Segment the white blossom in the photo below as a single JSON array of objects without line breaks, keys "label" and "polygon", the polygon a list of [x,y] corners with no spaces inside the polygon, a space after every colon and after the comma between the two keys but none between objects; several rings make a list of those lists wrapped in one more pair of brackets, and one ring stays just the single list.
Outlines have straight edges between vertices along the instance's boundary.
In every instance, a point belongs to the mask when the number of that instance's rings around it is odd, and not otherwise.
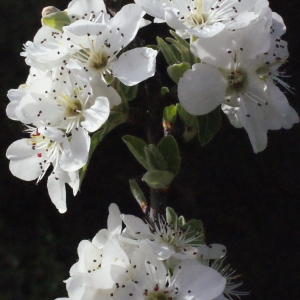
[{"label": "white blossom", "polygon": [[268,6],[268,1],[260,0],[223,0],[221,1],[211,0],[134,0],[139,5],[149,14],[155,17],[157,22],[161,22],[165,21],[172,28],[176,29],[177,33],[184,37],[188,37],[192,36],[199,37],[210,37],[215,35],[222,31],[224,28],[231,29],[238,29],[246,26],[252,21],[258,18],[260,11],[264,8]]},{"label": "white blossom", "polygon": [[291,128],[293,124],[300,121],[294,109],[290,107],[285,96],[274,83],[272,79],[263,77],[260,70],[266,66],[265,55],[269,51],[271,43],[270,32],[268,27],[269,19],[262,18],[242,29],[234,31],[225,31],[208,39],[199,40],[192,45],[192,52],[199,57],[203,62],[193,65],[193,69],[187,71],[178,83],[178,93],[179,99],[185,109],[193,115],[200,115],[207,114],[221,104],[224,111],[229,117],[233,125],[245,128],[249,136],[254,152],[258,152],[264,150],[267,144],[267,133],[269,129]]},{"label": "white blossom", "polygon": [[218,272],[209,267],[203,265],[194,260],[185,260],[175,268],[172,276],[168,276],[168,271],[163,262],[157,259],[154,253],[137,250],[134,255],[131,261],[131,269],[129,272],[130,280],[125,283],[123,287],[116,290],[114,296],[114,300],[124,300],[128,299],[145,300],[163,299],[168,300],[182,299],[207,300],[212,299],[220,295],[224,289],[226,281]]},{"label": "white blossom", "polygon": [[66,197],[65,184],[68,183],[73,190],[73,194],[76,195],[79,187],[79,178],[77,170],[68,172],[63,170],[60,165],[62,158],[64,155],[64,147],[69,150],[70,146],[69,141],[66,135],[61,131],[55,128],[48,127],[48,128],[40,127],[42,128],[32,128],[28,129],[31,138],[18,140],[11,144],[7,150],[6,156],[10,161],[9,167],[12,174],[17,177],[23,180],[29,181],[37,179],[37,183],[42,179],[51,165],[53,168],[49,177],[47,185],[50,198],[60,212],[63,213],[66,211]]}]

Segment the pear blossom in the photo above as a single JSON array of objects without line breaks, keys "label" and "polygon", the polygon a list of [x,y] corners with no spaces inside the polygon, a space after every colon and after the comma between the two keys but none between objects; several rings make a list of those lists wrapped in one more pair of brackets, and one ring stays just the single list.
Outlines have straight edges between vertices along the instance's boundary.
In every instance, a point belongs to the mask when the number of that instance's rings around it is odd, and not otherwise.
[{"label": "pear blossom", "polygon": [[172,257],[176,259],[184,259],[188,257],[187,255],[191,253],[191,255],[196,255],[198,251],[193,247],[203,243],[203,234],[198,229],[191,226],[186,229],[181,228],[177,228],[177,224],[173,227],[168,224],[161,216],[158,221],[159,223],[154,225],[155,229],[139,218],[132,215],[123,215],[120,216],[130,233],[128,233],[132,240],[131,243],[137,243],[138,245],[142,245],[154,252],[158,259],[166,260]]},{"label": "pear blossom", "polygon": [[37,179],[37,183],[42,179],[51,165],[53,168],[49,177],[47,185],[50,198],[61,214],[66,211],[66,198],[65,183],[69,184],[73,190],[73,194],[76,195],[79,187],[79,180],[78,171],[65,171],[60,167],[65,155],[64,149],[70,149],[70,144],[67,136],[61,131],[55,128],[47,127],[49,128],[40,127],[42,128],[29,128],[30,138],[18,140],[11,144],[7,150],[6,156],[10,161],[9,167],[12,174],[17,177],[23,180],[29,181]]},{"label": "pear blossom", "polygon": [[213,299],[221,294],[226,283],[226,279],[221,276],[218,272],[209,267],[203,265],[192,260],[185,260],[175,268],[172,276],[168,276],[168,271],[163,262],[157,259],[154,253],[137,250],[134,255],[131,261],[131,269],[129,272],[130,280],[125,283],[122,288],[116,289],[114,296],[114,300],[119,300],[134,299],[139,300],[168,299],[189,299],[206,300]]},{"label": "pear blossom", "polygon": [[206,114],[222,104],[222,109],[229,117],[233,125],[237,127],[244,127],[248,133],[254,152],[258,152],[264,150],[267,144],[267,133],[269,129],[291,128],[293,124],[299,122],[299,118],[294,109],[290,107],[285,96],[274,83],[272,79],[265,78],[261,73],[266,64],[264,55],[269,51],[271,43],[270,31],[267,25],[269,21],[267,18],[262,18],[244,28],[234,31],[225,31],[208,39],[194,42],[191,49],[203,62],[193,65],[192,70],[188,70],[178,82],[178,96],[181,103],[188,112],[194,115],[201,115]]},{"label": "pear blossom", "polygon": [[[89,73],[91,77],[98,76],[106,82],[110,84],[114,77],[118,78],[122,83],[128,86],[134,85],[154,75],[155,69],[155,58],[158,51],[145,47],[132,49],[122,53],[119,57],[117,56],[123,48],[127,46],[134,38],[138,31],[140,22],[144,13],[141,8],[134,4],[130,4],[125,6],[111,19],[107,22],[98,23],[85,20],[79,20],[63,28],[64,32],[63,35],[69,36],[68,37],[80,54],[76,58]],[[129,22],[124,20],[130,20]]]},{"label": "pear blossom", "polygon": [[16,110],[19,104],[22,99],[27,93],[34,92],[42,92],[43,90],[43,86],[42,82],[43,82],[45,77],[49,76],[49,72],[48,70],[44,71],[41,71],[31,66],[30,70],[29,75],[26,81],[26,83],[22,84],[17,88],[19,89],[10,89],[8,92],[7,97],[9,98],[10,102],[7,106],[6,111],[7,116],[11,119],[14,120],[19,120],[16,114]]},{"label": "pear blossom", "polygon": [[[88,72],[93,89],[102,83],[107,85],[111,84],[115,77],[128,86],[135,85],[144,80],[154,75],[157,51],[146,47],[137,48],[124,52],[119,56],[120,52],[133,40],[136,35],[138,30],[144,22],[142,17],[145,14],[140,7],[134,4],[125,5],[112,19],[103,8],[103,1],[75,0],[69,4],[67,11],[72,24],[63,27],[63,32],[44,26],[39,31],[36,35],[33,42],[26,42],[24,52],[21,54],[26,57],[27,64],[41,69],[48,68],[57,69],[72,58],[78,61],[83,69]],[[111,105],[116,105],[120,104],[121,100],[119,96],[114,95],[114,100]]]},{"label": "pear blossom", "polygon": [[262,0],[223,0],[221,1],[209,0],[135,0],[135,3],[139,5],[149,14],[155,17],[155,22],[166,22],[170,27],[175,29],[177,33],[186,38],[191,36],[200,37],[210,37],[215,35],[222,31],[224,28],[231,29],[238,29],[246,26],[259,17],[259,13],[263,8],[268,7],[268,1]]}]

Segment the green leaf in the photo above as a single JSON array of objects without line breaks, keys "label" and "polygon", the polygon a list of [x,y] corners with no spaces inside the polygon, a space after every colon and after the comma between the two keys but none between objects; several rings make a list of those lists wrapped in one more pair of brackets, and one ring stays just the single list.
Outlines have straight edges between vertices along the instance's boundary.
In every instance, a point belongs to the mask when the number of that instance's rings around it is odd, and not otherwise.
[{"label": "green leaf", "polygon": [[181,104],[177,104],[177,110],[179,115],[185,126],[185,131],[183,134],[183,140],[186,142],[192,140],[198,132],[197,117],[193,115],[191,115],[183,108]]},{"label": "green leaf", "polygon": [[187,50],[190,50],[190,45],[186,40],[182,38],[172,30],[170,30],[171,35]]},{"label": "green leaf", "polygon": [[137,180],[131,179],[133,180],[129,180],[129,183],[131,191],[134,197],[139,204],[142,208],[146,206],[147,206],[147,201],[145,196],[143,192],[140,188],[136,181]]},{"label": "green leaf", "polygon": [[148,145],[143,140],[133,136],[127,135],[126,134],[123,138],[123,142],[124,141],[131,152],[135,157],[140,164],[145,168],[148,170],[149,167],[147,161],[144,149]]},{"label": "green leaf", "polygon": [[91,142],[88,160],[86,165],[81,169],[80,174],[80,185],[81,185],[87,171],[89,163],[93,153],[97,146],[109,132],[119,125],[125,122],[127,122],[126,121],[128,117],[127,113],[125,113],[117,111],[111,111],[108,119],[107,120],[97,132],[95,132],[91,138]]},{"label": "green leaf", "polygon": [[204,244],[205,237],[204,234],[204,229],[203,224],[201,220],[190,220],[182,226],[183,231],[185,231],[186,235],[185,234],[186,239],[191,239],[191,240],[188,244],[195,246],[202,244]]},{"label": "green leaf", "polygon": [[159,37],[157,37],[157,41],[158,45],[164,56],[168,64],[171,65],[179,63],[178,59],[177,59],[175,54],[174,52],[164,40]]},{"label": "green leaf", "polygon": [[49,27],[62,31],[63,26],[66,26],[71,24],[71,22],[67,14],[67,12],[63,11],[58,11],[60,12],[55,12],[45,16],[45,17],[42,18],[43,25],[44,24]]},{"label": "green leaf", "polygon": [[197,117],[188,113],[182,106],[181,104],[177,104],[177,110],[179,115],[181,119],[184,123],[185,125],[195,128],[199,127],[197,125]]},{"label": "green leaf", "polygon": [[177,225],[178,221],[178,217],[174,210],[170,207],[167,207],[166,210],[166,220],[169,225],[174,228]]},{"label": "green leaf", "polygon": [[178,227],[179,228],[184,226],[186,222],[184,217],[182,216],[181,215],[178,219],[177,225]]},{"label": "green leaf", "polygon": [[209,143],[220,129],[222,124],[222,117],[220,111],[220,106],[216,108],[216,109],[205,115],[199,116],[197,116],[198,134],[198,138],[202,146],[203,146]]},{"label": "green leaf", "polygon": [[172,66],[168,66],[167,70],[168,74],[172,80],[176,83],[177,83],[187,70],[191,69],[191,65],[189,63],[185,62],[183,62],[183,63],[171,65]]},{"label": "green leaf", "polygon": [[162,87],[161,90],[161,94],[162,96],[168,93],[169,93],[169,91],[168,87]]},{"label": "green leaf", "polygon": [[173,136],[169,135],[169,136],[164,137],[159,143],[157,147],[159,151],[163,156],[167,164],[168,169],[174,176],[178,174],[179,171],[181,158],[180,158],[178,146],[176,141],[173,137]]},{"label": "green leaf", "polygon": [[156,164],[159,167],[156,169],[160,170],[165,171],[169,170],[167,168],[167,164],[163,156],[159,151],[155,145],[151,144],[149,145],[149,149],[153,156],[155,160]]},{"label": "green leaf", "polygon": [[171,105],[166,107],[165,107],[163,111],[163,118],[164,122],[170,123],[173,124],[175,123],[177,115],[177,106],[173,105]]},{"label": "green leaf", "polygon": [[157,163],[153,154],[147,146],[145,148],[144,146],[144,151],[148,167],[149,172],[150,171],[154,170],[158,170],[159,168],[158,164]]},{"label": "green leaf", "polygon": [[143,176],[142,180],[146,182],[149,186],[155,189],[157,189],[166,188],[172,181],[174,177],[175,176],[171,173],[167,171],[155,170],[151,170],[153,171],[149,171]]},{"label": "green leaf", "polygon": [[138,84],[133,86],[127,86],[122,83],[123,82],[118,81],[117,88],[118,93],[121,95],[122,99],[124,99],[128,101],[134,100],[136,96],[138,91]]}]

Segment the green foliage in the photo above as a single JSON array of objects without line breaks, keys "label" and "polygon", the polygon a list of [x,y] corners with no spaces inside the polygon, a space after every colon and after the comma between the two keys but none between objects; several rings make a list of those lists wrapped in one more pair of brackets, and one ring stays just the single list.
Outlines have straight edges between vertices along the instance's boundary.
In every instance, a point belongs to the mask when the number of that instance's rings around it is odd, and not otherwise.
[{"label": "green foliage", "polygon": [[185,126],[185,131],[183,135],[183,140],[186,142],[191,140],[194,138],[198,131],[197,117],[188,113],[182,106],[181,104],[177,104],[177,110],[180,117]]},{"label": "green foliage", "polygon": [[45,25],[60,31],[62,31],[63,26],[66,26],[71,24],[71,22],[66,12],[64,11],[58,11],[60,12],[55,12],[45,16],[45,17],[42,18],[42,20]]},{"label": "green foliage", "polygon": [[133,86],[127,86],[123,84],[123,83],[118,80],[117,86],[117,90],[123,100],[130,101],[134,99],[135,99],[136,96],[138,91],[138,84]]},{"label": "green foliage", "polygon": [[146,182],[149,186],[155,189],[158,189],[165,188],[170,185],[174,177],[174,176],[171,172],[158,170],[151,170],[153,171],[149,171],[143,176],[142,180]]},{"label": "green foliage", "polygon": [[169,135],[169,136],[164,137],[160,142],[157,147],[160,153],[161,153],[165,160],[167,164],[167,170],[171,172],[175,176],[178,174],[180,167],[181,158],[179,154],[179,151],[177,143],[173,136]]},{"label": "green foliage", "polygon": [[143,192],[140,188],[136,181],[137,180],[131,179],[133,180],[129,180],[130,189],[133,195],[136,200],[140,205],[142,207],[148,206],[147,205],[147,201],[145,196]]},{"label": "green foliage", "polygon": [[177,114],[177,106],[173,105],[172,105],[165,107],[163,111],[163,118],[164,122],[171,123],[169,124],[174,124],[176,120]]},{"label": "green foliage", "polygon": [[157,37],[157,41],[158,45],[164,56],[168,64],[171,65],[180,63],[177,58],[174,52],[164,40],[159,37]]},{"label": "green foliage", "polygon": [[164,137],[160,142],[158,146],[151,144],[148,146],[143,140],[129,135],[127,135],[122,138],[131,152],[135,157],[139,163],[143,165],[148,172],[144,175],[142,179],[151,187],[156,189],[165,188],[170,184],[174,177],[178,174],[181,160],[176,140],[171,136]]},{"label": "green foliage", "polygon": [[216,108],[216,109],[205,115],[199,116],[197,116],[198,134],[198,138],[202,146],[203,146],[209,143],[220,129],[222,124],[222,118],[220,110],[220,106]]},{"label": "green foliage", "polygon": [[170,65],[167,69],[168,74],[173,81],[177,84],[180,79],[184,74],[187,70],[191,69],[191,65],[189,63],[185,62],[178,64]]},{"label": "green foliage", "polygon": [[146,146],[147,149],[147,144],[141,139],[129,135],[125,135],[123,138],[123,142],[124,141],[131,152],[135,157],[140,164],[144,166],[143,167],[147,169],[149,168],[148,165],[145,152],[144,150]]},{"label": "green foliage", "polygon": [[201,220],[196,220],[194,219],[187,222],[186,222],[184,217],[182,216],[178,217],[174,210],[172,208],[168,207],[166,209],[166,220],[170,227],[175,228],[173,229],[177,230],[181,229],[185,234],[185,239],[190,239],[190,240],[189,244],[192,245],[196,246],[202,244],[204,244],[204,229],[203,224]]}]

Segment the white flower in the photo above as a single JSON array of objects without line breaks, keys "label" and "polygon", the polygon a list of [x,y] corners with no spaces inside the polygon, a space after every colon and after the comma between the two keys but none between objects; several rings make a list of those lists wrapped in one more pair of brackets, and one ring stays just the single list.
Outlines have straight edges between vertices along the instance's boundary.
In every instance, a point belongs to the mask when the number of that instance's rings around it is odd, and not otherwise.
[{"label": "white flower", "polygon": [[197,255],[197,252],[194,247],[200,244],[202,234],[196,229],[191,226],[185,230],[182,228],[177,228],[177,224],[173,228],[163,219],[159,217],[159,224],[156,224],[154,229],[139,218],[132,215],[122,215],[122,220],[127,227],[126,232],[133,239],[128,243],[135,243],[151,249],[159,259],[164,260],[168,259],[172,256],[177,259],[183,259],[188,258],[187,254]]},{"label": "white flower", "polygon": [[267,144],[267,133],[269,129],[291,128],[293,124],[300,121],[294,109],[290,107],[285,96],[271,80],[262,76],[260,70],[265,66],[264,55],[270,48],[271,42],[269,30],[266,26],[269,21],[265,17],[244,28],[233,32],[225,31],[209,39],[202,39],[193,44],[192,52],[202,59],[202,63],[194,64],[192,70],[187,71],[178,83],[178,93],[179,99],[185,109],[193,115],[202,115],[208,113],[223,103],[223,109],[228,115],[235,126],[244,127],[248,133],[254,152],[258,152],[264,150]]},{"label": "white flower", "polygon": [[80,242],[78,249],[79,260],[70,268],[70,278],[66,281],[69,298],[73,300],[86,299],[111,299],[112,295],[117,287],[122,285],[128,278],[128,271],[130,267],[129,258],[126,252],[128,248],[123,242],[118,239],[122,232],[122,222],[119,209],[116,204],[109,205],[109,214],[107,222],[107,229],[101,229],[96,235],[91,242],[86,240]]},{"label": "white flower", "polygon": [[[145,47],[130,50],[123,53],[118,57],[119,53],[135,38],[138,30],[144,23],[143,15],[145,14],[140,7],[134,4],[125,5],[112,19],[103,8],[103,1],[96,1],[82,0],[71,2],[67,10],[68,15],[72,22],[69,26],[63,26],[63,33],[57,30],[44,26],[39,30],[34,39],[34,42],[26,42],[23,54],[21,55],[26,56],[26,63],[37,68],[44,70],[45,68],[52,69],[55,75],[59,74],[59,69],[72,58],[79,62],[84,70],[88,73],[91,84],[93,90],[97,90],[98,86],[109,85],[114,79],[114,77],[118,78],[122,83],[128,86],[134,85],[154,75],[157,51]],[[119,105],[121,101],[120,97],[111,86],[107,88],[111,105]]]},{"label": "white flower", "polygon": [[17,107],[18,107],[20,102],[24,96],[28,93],[33,92],[37,92],[42,91],[41,88],[43,88],[43,84],[41,84],[44,80],[45,77],[49,76],[49,72],[45,71],[43,72],[32,67],[30,69],[30,73],[27,79],[25,84],[20,85],[18,89],[10,89],[8,92],[7,97],[9,98],[10,102],[7,106],[6,111],[8,117],[13,120],[19,120],[16,114]]},{"label": "white flower", "polygon": [[165,21],[171,27],[175,29],[178,33],[184,37],[196,36],[197,37],[210,37],[215,35],[222,31],[225,27],[229,29],[238,29],[246,26],[252,21],[258,18],[260,12],[264,7],[268,6],[268,1],[260,0],[256,1],[252,0],[225,0],[221,1],[211,0],[150,0],[134,0],[139,5],[149,14],[156,17],[156,21],[160,22]]},{"label": "white flower", "polygon": [[30,132],[30,138],[16,141],[9,146],[6,155],[10,161],[9,168],[13,175],[23,180],[29,181],[37,179],[37,183],[42,179],[50,165],[52,165],[53,169],[50,176],[49,176],[47,185],[50,198],[60,212],[63,213],[66,211],[66,197],[65,184],[68,183],[73,190],[75,196],[79,187],[79,177],[77,171],[67,172],[63,170],[60,165],[62,157],[64,154],[64,147],[70,148],[68,139],[64,133],[55,128],[45,128],[32,128],[27,131]]},{"label": "white flower", "polygon": [[134,4],[130,4],[123,7],[113,18],[106,22],[92,22],[85,20],[79,20],[63,28],[64,35],[68,36],[74,47],[79,52],[75,58],[88,70],[91,77],[99,77],[109,84],[114,77],[118,78],[122,83],[128,86],[134,85],[154,75],[155,69],[155,59],[157,51],[147,48],[137,48],[124,52],[117,58],[118,53],[132,41],[137,33],[144,13],[141,8]]},{"label": "white flower", "polygon": [[224,289],[227,280],[221,276],[218,272],[209,267],[203,265],[194,260],[186,260],[176,267],[171,278],[169,277],[168,272],[162,261],[158,260],[151,252],[143,252],[137,249],[131,261],[131,268],[129,272],[130,281],[126,282],[122,288],[116,289],[114,296],[114,300],[124,300],[128,299],[143,300],[152,300],[156,299],[167,300],[183,299],[186,300],[190,299],[199,300],[210,300],[220,295]]}]

